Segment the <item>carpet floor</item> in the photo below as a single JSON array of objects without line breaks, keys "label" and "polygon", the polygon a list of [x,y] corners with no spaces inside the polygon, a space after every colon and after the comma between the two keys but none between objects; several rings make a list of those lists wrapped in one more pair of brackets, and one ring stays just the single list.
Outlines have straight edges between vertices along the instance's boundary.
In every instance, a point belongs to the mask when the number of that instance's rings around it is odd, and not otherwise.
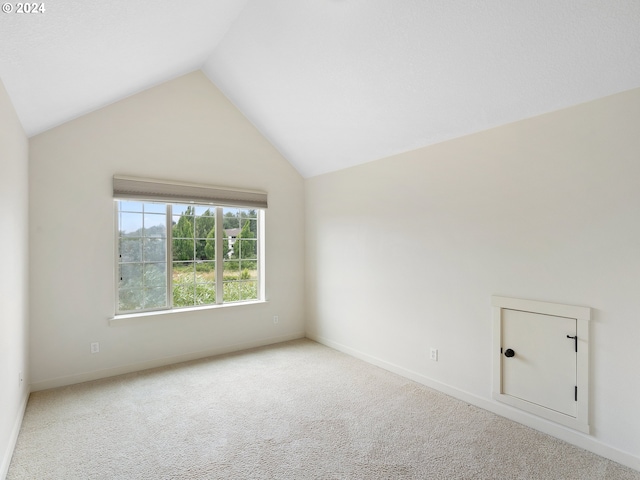
[{"label": "carpet floor", "polygon": [[82,479],[533,479],[640,479],[640,473],[562,441],[473,406],[309,340],[300,340],[31,394],[7,479],[69,480]]}]

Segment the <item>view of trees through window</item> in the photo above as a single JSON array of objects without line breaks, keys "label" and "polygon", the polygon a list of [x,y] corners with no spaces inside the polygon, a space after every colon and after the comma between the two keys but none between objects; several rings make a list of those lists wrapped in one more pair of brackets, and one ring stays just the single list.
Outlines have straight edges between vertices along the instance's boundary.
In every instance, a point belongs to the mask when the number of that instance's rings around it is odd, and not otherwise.
[{"label": "view of trees through window", "polygon": [[[119,277],[118,287],[119,297],[119,312],[168,308],[177,308],[258,299],[258,217],[256,209],[177,204],[166,204],[145,202],[119,201],[118,207],[119,257],[118,261]],[[222,228],[216,228],[216,217],[219,210],[222,218]],[[167,298],[167,285],[170,278],[171,284],[171,298]],[[221,253],[221,265],[217,265],[216,253]],[[169,261],[167,247],[168,243],[171,248]],[[217,241],[223,242],[219,251]],[[171,220],[167,231],[167,218]],[[216,296],[222,293],[221,302]]]}]

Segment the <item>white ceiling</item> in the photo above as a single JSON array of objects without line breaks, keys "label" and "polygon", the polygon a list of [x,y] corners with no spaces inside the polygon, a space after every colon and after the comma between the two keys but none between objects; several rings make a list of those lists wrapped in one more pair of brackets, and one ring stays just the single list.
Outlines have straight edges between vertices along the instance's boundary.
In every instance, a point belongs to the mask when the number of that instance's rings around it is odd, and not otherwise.
[{"label": "white ceiling", "polygon": [[[27,134],[31,136],[150,87],[199,68],[210,55],[247,2],[243,0],[39,0],[37,4],[44,3],[46,12],[35,14],[0,13],[0,76],[10,96]],[[6,0],[15,5],[14,0]]]},{"label": "white ceiling", "polygon": [[29,136],[199,67],[241,110],[306,178],[558,109],[640,86],[640,0],[456,0],[184,0],[180,2],[161,0],[57,0],[46,4],[45,14],[0,14],[0,75]]}]

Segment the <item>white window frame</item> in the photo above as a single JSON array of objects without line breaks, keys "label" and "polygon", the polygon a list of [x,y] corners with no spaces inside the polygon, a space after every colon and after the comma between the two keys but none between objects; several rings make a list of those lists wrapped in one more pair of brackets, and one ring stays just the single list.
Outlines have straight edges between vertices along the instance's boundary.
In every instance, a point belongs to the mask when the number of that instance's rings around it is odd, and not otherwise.
[{"label": "white window frame", "polygon": [[[265,218],[267,203],[267,196],[264,192],[245,190],[233,190],[217,187],[160,180],[142,179],[132,177],[114,176],[114,219],[115,252],[114,259],[115,313],[114,318],[202,309],[240,305],[265,301]],[[166,306],[152,308],[120,311],[119,261],[120,249],[120,241],[119,208],[118,201],[164,204],[166,208],[166,251],[165,260],[167,281]],[[215,267],[216,303],[209,304],[177,307],[173,305],[173,273],[172,204],[199,206],[215,209],[216,254]],[[257,255],[257,298],[224,302],[224,261],[223,256],[224,220],[223,213],[225,208],[251,209],[256,211]]]}]

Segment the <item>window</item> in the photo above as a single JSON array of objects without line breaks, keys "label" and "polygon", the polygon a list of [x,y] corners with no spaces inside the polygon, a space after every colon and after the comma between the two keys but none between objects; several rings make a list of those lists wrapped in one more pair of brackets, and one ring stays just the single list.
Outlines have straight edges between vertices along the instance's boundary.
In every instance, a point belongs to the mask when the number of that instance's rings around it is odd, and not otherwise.
[{"label": "window", "polygon": [[[142,192],[123,191],[117,188],[118,177],[114,177],[114,195],[116,199],[116,287],[117,293],[116,314],[125,314],[260,300],[263,296],[261,259],[262,244],[261,229],[264,217],[264,209],[253,206],[228,206],[211,204],[157,201],[158,195]],[[242,203],[237,198],[232,203]],[[168,183],[162,185],[175,186]]]}]

